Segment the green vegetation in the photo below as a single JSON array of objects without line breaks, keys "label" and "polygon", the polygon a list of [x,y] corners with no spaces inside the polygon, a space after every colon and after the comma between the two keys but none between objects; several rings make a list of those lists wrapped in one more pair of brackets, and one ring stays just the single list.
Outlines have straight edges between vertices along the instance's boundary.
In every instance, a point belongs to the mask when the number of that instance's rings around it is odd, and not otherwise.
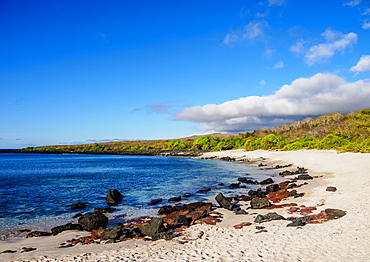
[{"label": "green vegetation", "polygon": [[201,150],[216,151],[242,148],[249,151],[258,149],[271,150],[288,150],[311,149],[329,150],[332,149],[342,152],[363,152],[370,153],[370,109],[364,109],[344,115],[338,112],[318,117],[314,119],[309,118],[299,121],[269,129],[264,128],[256,131],[237,134],[216,134],[169,140],[150,140],[101,143],[82,145],[69,145],[55,146],[33,147],[26,148],[23,150],[42,151],[81,152],[117,152],[151,150]]}]

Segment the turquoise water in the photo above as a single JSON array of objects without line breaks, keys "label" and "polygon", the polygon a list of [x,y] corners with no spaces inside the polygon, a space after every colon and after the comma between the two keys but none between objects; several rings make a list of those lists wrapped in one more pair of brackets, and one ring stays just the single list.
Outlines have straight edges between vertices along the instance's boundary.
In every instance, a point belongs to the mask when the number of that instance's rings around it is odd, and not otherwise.
[{"label": "turquoise water", "polygon": [[[0,232],[10,229],[31,226],[37,226],[43,228],[62,224],[68,221],[75,221],[72,217],[79,212],[92,212],[95,207],[107,207],[105,199],[108,189],[118,189],[123,195],[123,199],[118,205],[114,206],[114,212],[110,213],[110,218],[131,218],[146,215],[154,215],[160,206],[168,205],[167,199],[188,193],[193,195],[187,199],[183,198],[182,204],[199,201],[214,201],[214,197],[220,192],[228,196],[247,193],[249,189],[257,187],[251,184],[247,189],[229,189],[227,185],[237,182],[237,178],[248,174],[249,178],[260,181],[275,174],[274,170],[265,170],[245,164],[213,160],[203,160],[188,158],[153,156],[92,155],[83,155],[65,154],[55,155],[33,154],[0,154]],[[83,210],[71,210],[70,205],[77,202],[88,202],[88,207]],[[163,202],[153,206],[148,205],[151,199],[163,198]],[[202,188],[212,188],[210,192],[198,193]]]}]

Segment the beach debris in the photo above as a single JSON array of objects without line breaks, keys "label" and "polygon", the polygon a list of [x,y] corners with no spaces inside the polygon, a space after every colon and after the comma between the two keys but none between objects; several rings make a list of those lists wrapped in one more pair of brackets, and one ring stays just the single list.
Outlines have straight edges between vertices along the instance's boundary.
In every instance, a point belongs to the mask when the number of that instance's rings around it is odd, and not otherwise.
[{"label": "beach debris", "polygon": [[233,206],[229,200],[225,197],[224,196],[222,193],[219,193],[215,198],[215,199],[220,206],[221,207],[229,210],[233,210],[234,207]]},{"label": "beach debris", "polygon": [[256,223],[261,223],[268,222],[274,220],[285,220],[285,218],[284,217],[280,215],[275,212],[271,212],[265,215],[257,215],[257,216],[254,221]]},{"label": "beach debris", "polygon": [[77,224],[67,223],[67,224],[59,226],[58,226],[51,228],[52,235],[57,235],[62,232],[68,230],[78,230],[82,231],[83,229],[81,225]]},{"label": "beach debris", "polygon": [[178,202],[182,200],[181,196],[176,196],[178,197],[173,197],[169,199],[168,198],[168,202]]},{"label": "beach debris", "polygon": [[269,200],[268,199],[264,199],[256,197],[252,199],[250,203],[252,209],[260,209],[262,208],[271,206],[271,204]]},{"label": "beach debris", "polygon": [[266,185],[274,183],[273,179],[271,178],[267,178],[269,179],[266,179],[260,182],[261,185]]},{"label": "beach debris", "polygon": [[83,202],[77,202],[79,203],[75,203],[71,205],[71,209],[83,209],[87,207],[87,204]]},{"label": "beach debris", "polygon": [[307,216],[303,216],[305,217],[301,217],[299,218],[293,219],[291,223],[287,224],[287,227],[296,227],[305,226],[311,219],[311,217]]},{"label": "beach debris", "polygon": [[337,188],[333,186],[330,186],[326,188],[326,191],[334,192],[338,189]]},{"label": "beach debris", "polygon": [[94,213],[111,213],[112,211],[113,210],[109,207],[105,208],[94,208]]},{"label": "beach debris", "polygon": [[106,201],[109,205],[113,205],[117,203],[122,200],[123,196],[122,195],[118,190],[114,189],[109,189],[107,194],[106,197]]},{"label": "beach debris", "polygon": [[88,231],[92,231],[92,230],[100,228],[100,227],[105,228],[107,224],[108,220],[108,219],[104,214],[100,213],[86,213],[78,219],[78,224],[81,225],[83,230]]},{"label": "beach debris", "polygon": [[29,233],[28,233],[26,237],[27,238],[38,237],[45,236],[49,236],[52,234],[48,232],[38,231],[33,231]]},{"label": "beach debris", "polygon": [[36,250],[36,248],[28,247],[23,247],[21,253],[28,252]]},{"label": "beach debris", "polygon": [[243,222],[239,224],[232,226],[236,229],[240,229],[246,226],[249,226],[253,224],[249,222]]},{"label": "beach debris", "polygon": [[15,250],[5,250],[0,253],[0,254],[7,253],[14,253],[18,251]]},{"label": "beach debris", "polygon": [[332,220],[340,218],[346,215],[346,211],[340,210],[341,209],[337,209],[327,208],[329,209],[325,209],[325,213],[328,220]]}]

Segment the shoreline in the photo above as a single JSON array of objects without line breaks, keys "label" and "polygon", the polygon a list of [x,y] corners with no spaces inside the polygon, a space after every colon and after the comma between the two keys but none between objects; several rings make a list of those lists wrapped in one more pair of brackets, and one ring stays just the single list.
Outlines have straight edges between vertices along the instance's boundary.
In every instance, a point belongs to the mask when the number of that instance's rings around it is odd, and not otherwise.
[{"label": "shoreline", "polygon": [[[202,157],[229,157],[250,164],[268,164],[267,168],[277,165],[292,164],[293,169],[298,166],[308,168],[309,174],[319,176],[307,184],[296,190],[305,192],[304,196],[299,198],[284,200],[280,204],[288,203],[293,201],[298,205],[314,206],[318,209],[312,213],[317,213],[326,208],[338,208],[348,212],[344,217],[321,224],[309,224],[300,228],[286,228],[287,221],[280,220],[257,224],[253,222],[257,214],[264,215],[270,211],[277,212],[285,217],[289,216],[287,208],[268,210],[263,209],[253,210],[247,209],[249,215],[235,215],[230,211],[220,208],[216,210],[223,214],[222,222],[215,226],[205,225],[193,225],[185,231],[184,235],[193,240],[181,245],[176,238],[170,241],[152,241],[132,240],[109,245],[93,245],[83,246],[79,245],[66,249],[58,249],[57,246],[68,239],[88,232],[64,232],[57,236],[26,239],[20,243],[12,243],[1,245],[0,252],[6,249],[19,249],[24,246],[31,246],[38,249],[34,251],[24,253],[0,254],[0,261],[18,261],[42,258],[34,261],[51,261],[58,257],[60,261],[107,261],[117,256],[127,261],[147,261],[162,258],[162,261],[197,261],[203,258],[210,261],[272,261],[366,261],[370,253],[368,249],[370,242],[370,223],[366,218],[370,213],[367,205],[370,199],[366,189],[370,187],[370,154],[350,153],[339,154],[335,151],[302,150],[296,151],[255,151],[233,150],[232,151],[210,152],[203,154]],[[251,222],[252,226],[246,226],[236,230],[233,226],[243,222]],[[327,186],[334,186],[338,189],[335,193],[326,191]],[[256,226],[264,226],[267,232],[257,233]],[[239,202],[243,209],[248,208],[248,202]],[[203,236],[198,237],[202,231]]]}]

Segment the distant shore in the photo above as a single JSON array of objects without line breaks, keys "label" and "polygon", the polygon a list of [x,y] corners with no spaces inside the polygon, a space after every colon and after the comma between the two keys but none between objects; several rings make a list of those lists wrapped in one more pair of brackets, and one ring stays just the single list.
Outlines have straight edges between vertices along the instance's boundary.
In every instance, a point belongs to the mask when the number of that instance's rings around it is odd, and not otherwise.
[{"label": "distant shore", "polygon": [[[217,159],[228,158],[256,165],[260,164],[267,168],[272,168],[277,165],[291,165],[290,170],[300,167],[308,168],[308,174],[316,177],[297,189],[298,193],[304,193],[304,197],[294,198],[290,197],[278,203],[281,208],[275,209],[250,209],[250,203],[242,200],[239,205],[249,213],[242,215],[236,215],[231,211],[221,208],[217,210],[223,214],[222,221],[215,226],[201,224],[192,226],[185,231],[181,237],[168,241],[159,240],[154,242],[138,240],[125,241],[116,244],[77,246],[63,249],[57,248],[61,243],[74,237],[89,234],[78,231],[64,232],[57,236],[27,239],[19,243],[2,243],[2,249],[17,250],[14,254],[0,254],[0,261],[87,261],[110,261],[114,260],[135,261],[241,261],[368,261],[370,238],[369,230],[370,224],[368,218],[370,214],[368,189],[370,185],[370,154],[352,153],[339,154],[335,151],[304,150],[292,151],[255,151],[233,150],[232,151],[212,152],[205,153],[200,157]],[[329,208],[345,210],[346,215],[338,219],[330,220],[321,224],[311,224],[295,227],[287,227],[289,220],[277,220],[261,223],[254,222],[257,216],[275,212],[285,217],[299,217],[303,215],[297,211],[310,209],[309,215],[317,215]],[[23,247],[33,247],[37,250],[23,253],[19,251]],[[335,192],[325,190],[331,186],[337,188]],[[294,202],[294,206],[283,206]],[[235,225],[245,225],[240,227]]]},{"label": "distant shore", "polygon": [[51,150],[35,150],[13,149],[0,149],[0,153],[21,153],[52,154],[87,154],[110,155],[134,155],[157,156],[168,156],[191,157],[196,157],[210,151],[204,150],[148,150],[126,151],[73,151]]}]

